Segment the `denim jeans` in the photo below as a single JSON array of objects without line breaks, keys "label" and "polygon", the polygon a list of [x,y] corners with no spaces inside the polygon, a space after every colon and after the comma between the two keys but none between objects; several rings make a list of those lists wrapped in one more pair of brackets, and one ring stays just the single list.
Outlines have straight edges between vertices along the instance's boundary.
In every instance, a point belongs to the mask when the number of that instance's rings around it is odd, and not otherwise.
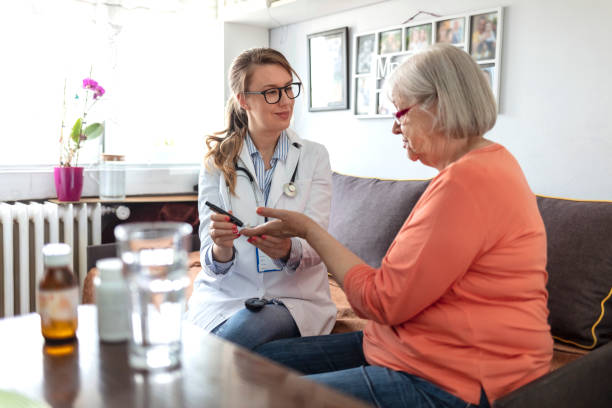
[{"label": "denim jeans", "polygon": [[289,311],[283,304],[267,304],[260,310],[255,312],[245,308],[239,311],[226,320],[211,331],[213,334],[251,350],[260,345],[274,340],[300,336],[299,330]]},{"label": "denim jeans", "polygon": [[[358,332],[279,340],[267,343],[255,348],[255,352],[303,373],[311,380],[324,384],[378,407],[395,407],[432,408],[436,407],[463,408],[474,406],[447,392],[425,380],[407,373],[367,364],[363,351],[363,332]],[[483,390],[478,408],[489,408],[489,403]]]}]

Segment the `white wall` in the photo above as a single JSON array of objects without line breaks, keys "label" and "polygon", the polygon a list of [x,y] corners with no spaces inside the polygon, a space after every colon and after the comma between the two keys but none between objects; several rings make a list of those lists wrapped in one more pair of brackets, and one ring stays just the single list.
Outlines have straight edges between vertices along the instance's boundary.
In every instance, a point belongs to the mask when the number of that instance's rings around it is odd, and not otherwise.
[{"label": "white wall", "polygon": [[265,28],[233,23],[224,23],[224,88],[225,86],[224,100],[227,100],[229,96],[229,90],[227,84],[227,77],[230,66],[234,58],[238,56],[244,50],[255,47],[267,47],[269,43],[269,30]]},{"label": "white wall", "polygon": [[[518,158],[534,192],[540,194],[585,199],[612,199],[612,126],[609,119],[612,112],[612,78],[610,74],[612,59],[609,42],[612,35],[612,2],[605,0],[538,0],[508,0],[504,3],[481,0],[467,0],[460,2],[449,0],[395,0],[271,30],[270,46],[284,53],[306,83],[308,76],[306,38],[308,34],[348,25],[350,32],[350,65],[352,70],[353,38],[356,33],[400,24],[420,9],[446,15],[505,5],[501,71],[500,112],[497,123],[487,137],[504,145]],[[323,143],[329,149],[333,170],[354,175],[387,178],[426,178],[435,175],[435,170],[407,160],[399,137],[391,134],[391,119],[356,119],[350,111],[308,112],[308,97],[301,97],[295,108],[294,127],[303,137]]]}]

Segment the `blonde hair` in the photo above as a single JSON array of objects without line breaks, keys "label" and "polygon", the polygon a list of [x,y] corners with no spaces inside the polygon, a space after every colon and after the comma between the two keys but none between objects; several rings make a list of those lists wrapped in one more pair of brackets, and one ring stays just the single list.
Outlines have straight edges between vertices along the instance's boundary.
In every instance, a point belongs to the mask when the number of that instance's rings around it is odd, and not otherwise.
[{"label": "blonde hair", "polygon": [[457,138],[482,136],[494,126],[497,116],[495,99],[488,82],[480,68],[466,52],[450,44],[435,44],[414,55],[396,69],[387,82],[386,86],[393,96],[398,96],[412,103],[420,104],[423,109],[433,110],[434,120],[434,128],[445,133],[448,137]]},{"label": "blonde hair", "polygon": [[284,68],[290,74],[294,74],[299,80],[299,77],[287,60],[280,52],[270,48],[253,48],[243,52],[233,60],[228,76],[229,87],[232,93],[226,104],[226,129],[207,136],[206,143],[208,150],[205,156],[205,164],[210,170],[211,160],[213,166],[222,172],[231,194],[235,194],[236,176],[236,165],[248,128],[248,118],[246,112],[240,105],[236,95],[246,91],[250,77],[254,68],[260,65],[276,64]]}]

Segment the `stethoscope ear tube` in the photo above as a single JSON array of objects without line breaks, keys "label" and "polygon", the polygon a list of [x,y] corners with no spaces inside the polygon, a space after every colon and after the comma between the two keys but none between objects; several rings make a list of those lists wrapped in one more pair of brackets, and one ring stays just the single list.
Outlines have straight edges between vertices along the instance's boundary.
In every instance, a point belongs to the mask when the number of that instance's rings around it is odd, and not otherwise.
[{"label": "stethoscope ear tube", "polygon": [[[299,165],[299,160],[295,168],[291,178],[290,182],[283,184],[283,194],[293,199],[297,194],[297,187],[295,184],[295,180],[297,173]],[[249,170],[244,167],[238,166],[236,163],[236,171],[242,171],[247,175],[252,186],[255,193],[254,183],[255,185],[255,179]]]},{"label": "stethoscope ear tube", "polygon": [[[289,182],[283,185],[283,194],[290,198],[296,197],[298,192],[297,186],[295,185],[295,181],[299,165],[299,158],[291,178]],[[249,179],[251,186],[257,202],[257,205],[260,206],[260,204],[258,192],[255,186],[256,185],[255,178],[247,168],[239,166],[237,162],[235,165],[236,172],[241,171],[247,175]],[[292,145],[299,149],[301,147],[297,142]],[[230,208],[231,206],[231,194],[228,190],[228,194],[230,202]],[[267,216],[265,219],[266,223],[268,221]]]},{"label": "stethoscope ear tube", "polygon": [[248,177],[251,184],[255,183],[255,180],[253,176],[248,169],[237,165],[235,167],[236,171],[241,171],[245,173]]}]

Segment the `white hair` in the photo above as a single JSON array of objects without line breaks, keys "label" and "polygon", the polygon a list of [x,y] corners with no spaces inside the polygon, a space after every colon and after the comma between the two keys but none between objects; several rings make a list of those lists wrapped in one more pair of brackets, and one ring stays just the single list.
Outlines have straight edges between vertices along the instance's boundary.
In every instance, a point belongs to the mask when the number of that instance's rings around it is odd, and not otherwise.
[{"label": "white hair", "polygon": [[448,137],[459,138],[483,135],[494,126],[497,117],[495,100],[488,82],[480,68],[466,52],[450,44],[435,44],[412,56],[395,70],[385,84],[393,101],[397,96],[412,104],[417,104],[434,114],[434,128],[445,133]]}]

